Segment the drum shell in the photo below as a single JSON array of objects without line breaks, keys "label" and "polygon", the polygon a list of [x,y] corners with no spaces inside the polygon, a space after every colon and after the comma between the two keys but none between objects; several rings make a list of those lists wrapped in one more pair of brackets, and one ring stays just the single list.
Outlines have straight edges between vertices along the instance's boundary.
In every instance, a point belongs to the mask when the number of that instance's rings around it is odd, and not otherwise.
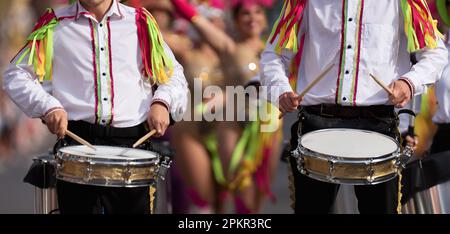
[{"label": "drum shell", "polygon": [[[397,142],[397,150],[388,154],[374,158],[347,158],[328,155],[313,151],[301,145],[302,135],[299,139],[299,147],[293,152],[293,156],[296,158],[298,170],[303,174],[315,179],[326,182],[339,184],[358,185],[372,185],[385,182],[395,178],[398,174],[399,170],[400,149]],[[316,132],[327,131],[327,129],[315,131]],[[332,129],[335,130],[346,130],[344,129]]]},{"label": "drum shell", "polygon": [[360,162],[328,159],[324,160],[323,158],[317,157],[303,153],[301,161],[303,162],[302,173],[316,179],[326,182],[341,184],[358,185],[378,184],[395,178],[398,174],[397,160],[395,157],[378,162],[364,161]]},{"label": "drum shell", "polygon": [[56,175],[57,179],[63,180],[69,182],[80,184],[100,186],[111,187],[139,187],[153,185],[156,181],[159,165],[159,155],[155,158],[150,159],[132,160],[126,161],[107,159],[92,158],[61,152],[61,150],[56,154],[57,167],[57,171]]}]

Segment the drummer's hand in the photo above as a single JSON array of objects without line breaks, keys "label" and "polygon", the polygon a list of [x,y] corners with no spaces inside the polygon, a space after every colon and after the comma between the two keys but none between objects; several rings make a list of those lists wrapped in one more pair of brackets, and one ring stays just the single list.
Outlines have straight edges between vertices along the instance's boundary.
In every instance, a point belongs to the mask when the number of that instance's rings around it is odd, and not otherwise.
[{"label": "drummer's hand", "polygon": [[291,112],[295,111],[300,104],[302,100],[302,97],[299,95],[293,92],[287,92],[280,95],[279,100],[279,108],[282,113]]},{"label": "drummer's hand", "polygon": [[406,140],[407,145],[411,147],[413,151],[416,151],[417,147],[419,143],[418,137],[416,136],[414,136],[414,138],[408,135],[405,140]]},{"label": "drummer's hand", "polygon": [[56,134],[59,139],[63,138],[65,136],[67,129],[68,123],[67,114],[65,110],[63,109],[57,109],[50,112],[46,115],[43,118],[43,119],[49,130],[52,134]]},{"label": "drummer's hand", "polygon": [[411,100],[412,95],[412,91],[407,81],[400,79],[399,79],[390,84],[389,87],[392,91],[394,95],[389,95],[389,99],[391,103],[395,105],[396,108],[401,108],[405,107],[407,103]]},{"label": "drummer's hand", "polygon": [[160,102],[153,102],[151,106],[147,121],[149,126],[150,131],[151,130],[156,129],[157,133],[156,132],[155,136],[160,136],[164,135],[165,132],[170,123],[168,107],[167,109],[166,105]]}]

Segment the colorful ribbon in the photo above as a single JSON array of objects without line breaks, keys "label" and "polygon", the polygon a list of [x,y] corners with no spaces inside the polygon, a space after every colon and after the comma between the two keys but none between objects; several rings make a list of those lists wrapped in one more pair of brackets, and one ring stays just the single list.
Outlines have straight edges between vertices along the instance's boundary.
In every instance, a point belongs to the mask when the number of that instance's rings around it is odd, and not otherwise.
[{"label": "colorful ribbon", "polygon": [[407,49],[410,53],[426,48],[437,48],[437,36],[442,36],[439,32],[437,28],[437,21],[433,19],[431,13],[425,0],[400,0],[403,13],[404,17],[405,32],[407,39]]},{"label": "colorful ribbon", "polygon": [[40,82],[42,82],[45,80],[51,80],[52,76],[53,47],[53,36],[54,28],[58,25],[58,21],[56,15],[52,9],[48,9],[46,13],[39,18],[38,22],[35,26],[32,33],[27,38],[28,43],[24,52],[19,58],[16,63],[17,64],[22,62],[26,55],[29,55],[28,65],[32,65]]},{"label": "colorful ribbon", "polygon": [[170,77],[173,73],[173,64],[171,59],[167,55],[164,50],[162,36],[155,20],[151,14],[144,8],[136,8],[136,22],[143,66],[143,73],[149,80],[152,79],[156,83],[160,84],[167,83]]}]

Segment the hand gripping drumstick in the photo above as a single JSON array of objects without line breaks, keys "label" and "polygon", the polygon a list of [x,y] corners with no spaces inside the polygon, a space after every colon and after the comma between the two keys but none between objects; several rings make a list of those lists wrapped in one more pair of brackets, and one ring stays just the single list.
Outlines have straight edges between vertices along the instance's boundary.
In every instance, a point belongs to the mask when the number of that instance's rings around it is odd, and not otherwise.
[{"label": "hand gripping drumstick", "polygon": [[137,141],[137,142],[133,144],[133,148],[135,148],[140,145],[145,141],[152,136],[157,132],[156,129],[154,129],[152,130],[144,136]]},{"label": "hand gripping drumstick", "polygon": [[73,139],[79,143],[88,147],[94,150],[96,150],[96,148],[88,142],[75,134],[68,130],[66,130],[66,134]]},{"label": "hand gripping drumstick", "polygon": [[[91,144],[85,140],[73,133],[67,129],[66,131],[66,135],[67,135],[79,143],[88,147],[94,150],[96,150],[96,148]],[[41,120],[43,124],[46,124],[45,120],[42,118]]]},{"label": "hand gripping drumstick", "polygon": [[[333,68],[335,64],[330,64],[332,65],[328,66],[326,70],[325,70],[309,84],[305,89],[299,96],[302,98],[316,85],[319,81],[323,79],[328,72]],[[279,115],[279,119],[281,119],[285,114],[286,113],[282,113]]]},{"label": "hand gripping drumstick", "polygon": [[392,96],[394,95],[391,89],[390,89],[379,79],[372,74],[369,75],[374,79],[374,81],[382,87],[388,94]]}]

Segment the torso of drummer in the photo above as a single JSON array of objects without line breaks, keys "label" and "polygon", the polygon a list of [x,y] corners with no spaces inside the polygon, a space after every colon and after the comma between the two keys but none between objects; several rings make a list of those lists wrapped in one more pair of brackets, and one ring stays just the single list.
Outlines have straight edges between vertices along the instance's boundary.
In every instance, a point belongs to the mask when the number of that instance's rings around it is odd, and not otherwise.
[{"label": "torso of drummer", "polygon": [[[332,128],[359,129],[377,132],[399,141],[398,127],[398,119],[393,106],[401,107],[407,104],[412,95],[422,93],[427,85],[434,84],[447,61],[447,51],[432,20],[426,1],[421,0],[407,1],[344,0],[341,1],[327,0],[290,0],[285,2],[284,8],[262,55],[262,85],[268,86],[270,100],[279,107],[282,112],[294,112],[300,105],[299,120],[292,127],[291,150],[297,149],[299,143],[298,138],[310,132]],[[304,164],[295,157],[290,157],[291,169],[294,175],[292,179],[294,198],[293,207],[297,213],[327,213],[331,211],[339,186],[334,177],[335,167],[330,167],[328,179],[316,180],[308,176],[308,167],[298,171],[297,166],[298,162],[301,169]],[[375,184],[371,182],[374,171],[369,170],[367,185],[354,187],[361,213],[398,213],[398,180],[394,179]],[[318,83],[302,97],[299,94],[330,66],[331,68]],[[389,94],[371,78],[371,74],[379,79],[393,94]],[[413,52],[417,53],[418,63],[411,67],[409,55]],[[351,144],[344,139],[340,138],[335,140]],[[411,22],[423,22],[419,27]],[[351,148],[358,147],[358,143],[354,142]]]},{"label": "torso of drummer", "polygon": [[[29,116],[46,120],[55,113],[67,113],[68,129],[93,144],[129,147],[151,129],[156,129],[161,136],[169,124],[169,113],[173,116],[182,115],[187,107],[187,86],[182,67],[175,59],[171,51],[162,38],[153,17],[145,9],[128,7],[115,0],[79,0],[67,7],[55,11],[50,10],[40,18],[28,40],[28,44],[20,51],[4,74],[4,88],[15,103]],[[150,208],[148,197],[149,187],[127,188],[111,188],[77,184],[58,180],[58,193],[60,210],[64,213],[90,213],[97,208],[106,213],[148,213]],[[64,129],[59,131],[49,126],[50,130],[61,138],[65,133]],[[67,145],[74,144],[73,140],[66,138]],[[60,115],[58,122],[64,122],[64,115]],[[57,129],[65,124],[57,123]],[[102,204],[97,207],[97,200]]]}]

